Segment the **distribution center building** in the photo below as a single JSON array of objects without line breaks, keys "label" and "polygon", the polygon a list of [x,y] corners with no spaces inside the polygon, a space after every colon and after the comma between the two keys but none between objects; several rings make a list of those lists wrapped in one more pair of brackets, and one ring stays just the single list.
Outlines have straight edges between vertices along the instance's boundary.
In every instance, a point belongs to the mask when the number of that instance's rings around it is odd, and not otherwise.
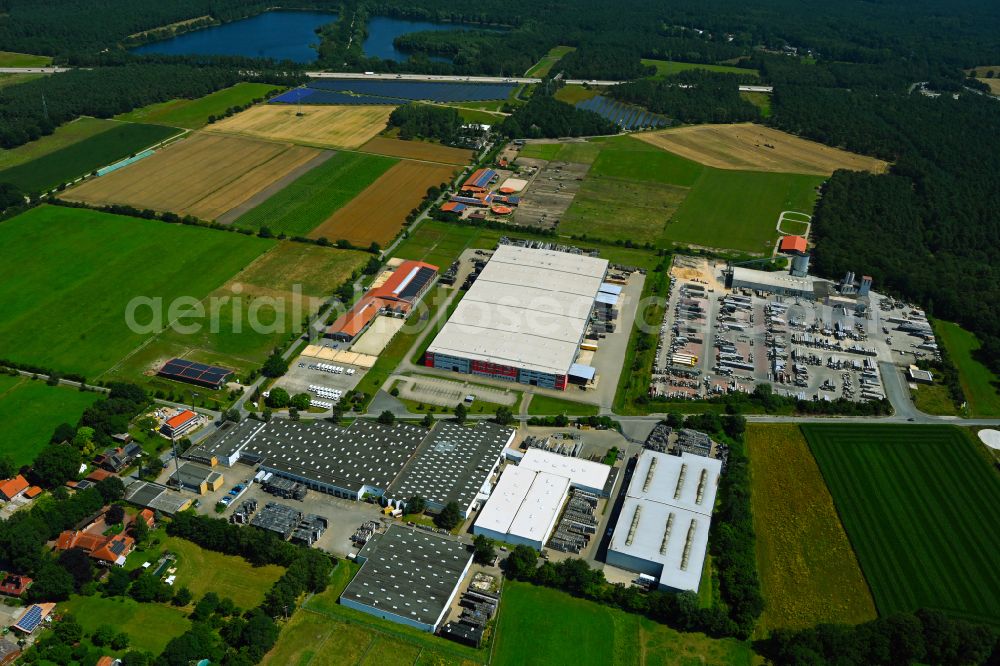
[{"label": "distribution center building", "polygon": [[553,250],[500,245],[426,352],[424,362],[426,366],[551,388],[565,390],[571,366],[576,362],[594,306],[608,269],[608,260]]},{"label": "distribution center building", "polygon": [[357,555],[356,560],[362,566],[339,599],[342,605],[385,619],[433,633],[444,620],[461,585],[472,564],[472,554],[463,543],[453,538],[391,524],[386,533],[375,535]]},{"label": "distribution center building", "polygon": [[545,472],[539,472],[518,466],[508,465],[504,470],[489,500],[481,511],[473,528],[474,533],[514,545],[526,545],[540,550],[544,546],[555,527],[570,486],[568,478]]},{"label": "distribution center building", "polygon": [[638,458],[607,553],[606,564],[635,572],[650,575],[657,579],[659,589],[670,591],[698,591],[706,553],[712,513],[721,471],[721,461],[684,452],[680,457],[645,449]]}]

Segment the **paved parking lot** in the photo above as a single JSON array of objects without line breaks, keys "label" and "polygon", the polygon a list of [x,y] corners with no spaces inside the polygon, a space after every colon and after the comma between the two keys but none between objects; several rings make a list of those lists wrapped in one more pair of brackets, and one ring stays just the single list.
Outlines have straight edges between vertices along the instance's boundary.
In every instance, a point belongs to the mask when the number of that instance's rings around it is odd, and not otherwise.
[{"label": "paved parking lot", "polygon": [[496,404],[512,406],[517,402],[518,396],[514,389],[505,389],[488,387],[467,382],[453,381],[430,377],[400,376],[397,385],[400,391],[400,397],[424,403],[447,407],[453,407],[464,400],[467,395],[474,395],[476,400]]},{"label": "paved parking lot", "polygon": [[[308,393],[315,397],[315,393],[308,390],[311,385],[321,386],[333,390],[340,390],[345,392],[353,389],[360,381],[366,372],[365,368],[315,359],[310,357],[301,356],[291,364],[287,373],[276,382],[275,386],[283,388],[291,395],[302,393]],[[318,363],[344,368],[345,372],[335,373],[322,371],[318,367]],[[347,369],[353,369],[356,373],[352,375],[345,373]]]}]

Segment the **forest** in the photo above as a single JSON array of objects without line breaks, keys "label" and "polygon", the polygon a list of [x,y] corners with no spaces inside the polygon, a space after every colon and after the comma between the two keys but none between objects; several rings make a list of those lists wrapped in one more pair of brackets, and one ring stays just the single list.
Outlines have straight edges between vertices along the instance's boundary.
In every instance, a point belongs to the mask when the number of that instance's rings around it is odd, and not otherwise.
[{"label": "forest", "polygon": [[606,119],[591,111],[581,110],[545,94],[539,90],[531,98],[527,104],[518,107],[500,124],[500,131],[509,137],[528,138],[544,138],[587,136],[613,134],[617,132],[617,127]]},{"label": "forest", "polygon": [[421,138],[437,139],[447,143],[454,140],[462,123],[458,111],[452,108],[422,104],[412,103],[398,107],[390,114],[388,122],[389,127],[399,128],[399,138],[406,140]]},{"label": "forest", "polygon": [[758,108],[739,95],[738,85],[755,81],[750,75],[721,74],[699,70],[690,70],[660,79],[642,79],[625,83],[611,88],[607,95],[625,102],[642,106],[651,111],[663,114],[682,123],[729,123],[758,120],[761,116]]}]

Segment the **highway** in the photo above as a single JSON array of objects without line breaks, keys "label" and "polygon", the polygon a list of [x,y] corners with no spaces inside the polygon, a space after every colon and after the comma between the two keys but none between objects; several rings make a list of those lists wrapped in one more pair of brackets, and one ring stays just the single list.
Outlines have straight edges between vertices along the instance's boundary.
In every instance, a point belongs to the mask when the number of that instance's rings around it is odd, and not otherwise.
[{"label": "highway", "polygon": [[58,67],[29,67],[25,68],[9,67],[4,68],[0,68],[0,74],[30,74],[34,73],[39,74],[48,74],[61,73],[69,71],[72,68]]}]

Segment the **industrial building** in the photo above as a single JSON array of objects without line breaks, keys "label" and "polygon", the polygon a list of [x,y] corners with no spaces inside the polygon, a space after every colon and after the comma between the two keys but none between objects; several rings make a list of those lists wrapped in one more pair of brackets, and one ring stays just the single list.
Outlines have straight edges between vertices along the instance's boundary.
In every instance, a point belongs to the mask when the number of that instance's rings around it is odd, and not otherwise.
[{"label": "industrial building", "polygon": [[486,422],[479,422],[473,428],[449,422],[439,423],[421,445],[413,459],[389,488],[386,497],[398,503],[415,496],[423,497],[429,509],[439,512],[448,502],[456,501],[463,517],[467,517],[475,504],[488,496],[491,478],[503,456],[503,452],[514,440],[515,430]]},{"label": "industrial building", "polygon": [[167,483],[176,487],[198,493],[202,495],[216,491],[221,488],[224,482],[224,475],[210,468],[187,461],[171,473]]},{"label": "industrial building", "polygon": [[250,525],[274,533],[284,540],[299,543],[310,546],[321,536],[328,527],[329,523],[327,519],[315,514],[305,514],[297,509],[276,503],[268,503],[250,520]]},{"label": "industrial building", "polygon": [[339,598],[342,605],[385,619],[433,633],[444,620],[472,563],[472,554],[463,543],[452,538],[391,524],[385,533],[375,535],[355,557],[361,568]]},{"label": "industrial building", "polygon": [[[566,389],[608,269],[608,260],[553,250],[500,245],[426,352],[424,362],[426,366],[555,389]],[[576,364],[579,372],[588,372],[587,367]]]},{"label": "industrial building", "polygon": [[606,564],[656,578],[659,589],[670,591],[698,591],[706,553],[712,513],[722,466],[719,460],[686,453],[676,456],[645,449],[638,457],[607,553]]},{"label": "industrial building", "polygon": [[762,271],[736,266],[731,269],[729,288],[742,288],[788,296],[798,297],[810,300],[816,300],[817,296],[814,289],[814,281],[805,277],[797,277],[784,272],[774,272]]},{"label": "industrial building", "polygon": [[159,484],[143,481],[134,481],[126,487],[125,500],[135,505],[155,511],[165,515],[172,516],[190,507],[192,503],[191,499],[182,495],[178,492]]},{"label": "industrial building", "polygon": [[489,499],[481,511],[473,528],[474,533],[515,545],[522,544],[541,550],[555,529],[570,489],[578,489],[597,496],[606,496],[611,468],[606,465],[533,448],[526,452],[518,465],[507,465]]},{"label": "industrial building", "polygon": [[341,341],[351,341],[357,338],[375,319],[381,313],[406,315],[432,285],[438,270],[437,266],[416,261],[403,261],[383,284],[369,289],[346,313],[342,315],[327,328],[324,336]]}]

